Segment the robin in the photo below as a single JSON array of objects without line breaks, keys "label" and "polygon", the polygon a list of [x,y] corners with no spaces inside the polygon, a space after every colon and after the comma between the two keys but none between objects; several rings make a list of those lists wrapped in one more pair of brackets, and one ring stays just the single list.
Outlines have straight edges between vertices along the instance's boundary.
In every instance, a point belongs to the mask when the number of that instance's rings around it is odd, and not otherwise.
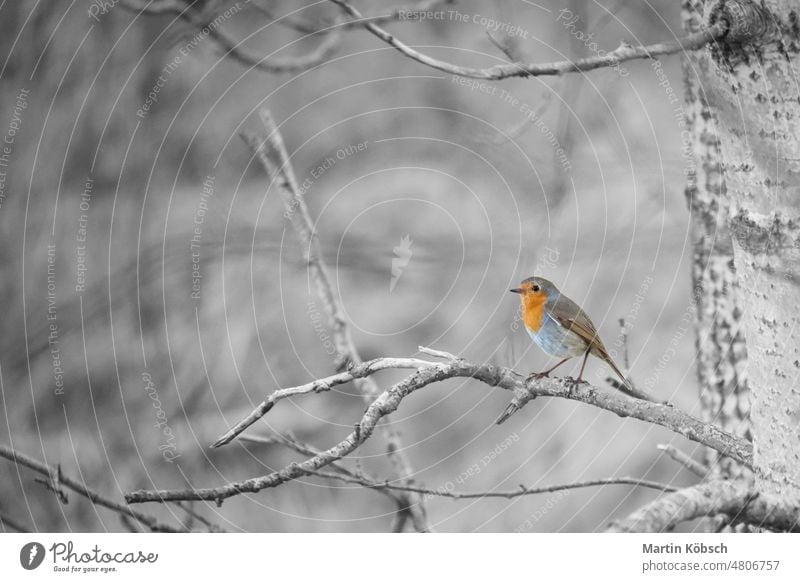
[{"label": "robin", "polygon": [[547,377],[553,371],[571,358],[584,356],[577,382],[581,380],[589,353],[605,362],[614,371],[628,391],[635,392],[633,387],[610,357],[593,324],[584,311],[575,303],[560,292],[552,282],[540,277],[529,277],[522,282],[519,288],[509,290],[520,295],[524,324],[530,336],[544,352],[561,360],[549,369],[539,373],[532,373],[528,378]]}]

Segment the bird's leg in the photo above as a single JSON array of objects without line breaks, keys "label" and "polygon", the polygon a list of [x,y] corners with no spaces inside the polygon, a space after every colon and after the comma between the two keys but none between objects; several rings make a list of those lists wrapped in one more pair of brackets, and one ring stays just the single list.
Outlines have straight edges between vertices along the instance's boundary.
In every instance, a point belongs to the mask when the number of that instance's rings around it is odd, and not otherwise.
[{"label": "bird's leg", "polygon": [[564,363],[569,360],[569,358],[565,358],[550,368],[542,372],[533,372],[529,374],[526,381],[529,381],[533,379],[548,377],[551,372],[560,366]]},{"label": "bird's leg", "polygon": [[586,363],[587,363],[588,357],[590,353],[590,349],[587,349],[585,353],[581,368],[579,374],[577,381],[579,384],[582,380],[582,375],[584,371]]},{"label": "bird's leg", "polygon": [[585,353],[581,368],[577,379],[571,385],[569,391],[571,395],[573,390],[573,389],[582,382],[582,376],[590,353],[590,349],[587,349]]}]

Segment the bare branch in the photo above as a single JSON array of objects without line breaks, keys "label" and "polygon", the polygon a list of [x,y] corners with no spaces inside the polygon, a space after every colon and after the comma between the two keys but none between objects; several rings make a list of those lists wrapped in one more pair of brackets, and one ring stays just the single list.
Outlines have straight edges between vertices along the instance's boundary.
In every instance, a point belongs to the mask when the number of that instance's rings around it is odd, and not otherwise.
[{"label": "bare branch", "polygon": [[659,444],[656,448],[662,451],[689,470],[704,479],[709,473],[709,468],[691,458],[691,457],[670,444]]},{"label": "bare branch", "polygon": [[623,368],[626,374],[630,372],[629,354],[628,333],[628,328],[624,318],[619,318],[618,321],[620,328],[620,333],[622,342],[623,360]]},{"label": "bare branch", "polygon": [[503,491],[462,492],[394,484],[372,480],[364,477],[352,477],[321,471],[310,471],[308,474],[348,483],[357,484],[367,488],[380,490],[385,489],[399,491],[409,491],[418,493],[428,496],[439,496],[459,500],[481,498],[501,498],[510,499],[523,496],[554,492],[573,489],[610,485],[634,485],[669,492],[678,491],[676,487],[652,481],[628,477],[602,479],[540,487],[528,487],[521,485],[518,489]]},{"label": "bare branch", "polygon": [[[670,492],[678,488],[656,482],[628,477],[603,479],[533,488],[520,485],[520,488],[508,491],[492,491],[471,493],[419,487],[393,483],[348,470],[339,463],[330,463],[329,468],[336,470],[339,474],[328,471],[310,471],[306,474],[333,480],[355,484],[384,493],[395,491],[413,492],[428,496],[437,496],[455,499],[490,498],[504,498],[509,499],[521,496],[553,492],[564,490],[609,485],[629,485],[640,486]],[[308,456],[313,456],[320,453],[311,446],[284,435],[257,437],[242,435],[243,441],[261,444],[276,444],[286,446]]]},{"label": "bare branch", "polygon": [[34,481],[42,485],[51,492],[56,495],[62,504],[68,504],[68,497],[61,485],[63,477],[60,464],[56,468],[55,472],[50,474],[45,478],[35,478]]},{"label": "bare branch", "polygon": [[[270,58],[248,50],[242,43],[227,36],[214,22],[215,14],[205,15],[192,4],[185,4],[175,1],[168,1],[152,4],[139,0],[123,0],[120,5],[134,11],[150,14],[174,14],[197,30],[207,34],[224,52],[224,56],[229,57],[241,64],[271,74],[276,74],[306,70],[324,62],[337,50],[341,43],[341,31],[336,22],[328,28],[318,31],[327,35],[313,51],[303,55],[279,58]],[[306,36],[310,36],[318,33],[314,31]]]},{"label": "bare branch", "polygon": [[703,517],[725,515],[733,522],[747,523],[758,527],[779,531],[800,532],[800,499],[758,493],[753,487],[742,480],[713,480],[666,495],[639,509],[626,518],[615,522],[609,526],[608,531],[617,532],[657,532],[670,531],[679,523]]},{"label": "bare branch", "polygon": [[246,417],[235,425],[211,446],[215,448],[228,444],[250,426],[265,415],[279,401],[289,397],[302,394],[317,393],[328,391],[335,386],[348,383],[354,380],[364,378],[380,370],[409,368],[414,369],[432,365],[429,361],[407,358],[379,358],[354,366],[347,371],[322,379],[316,380],[300,386],[275,390],[265,401],[260,404]]},{"label": "bare branch", "polygon": [[[337,366],[341,368],[346,364],[357,366],[362,365],[362,359],[352,339],[350,328],[339,299],[333,291],[308,209],[294,173],[291,161],[277,126],[267,110],[260,110],[260,116],[267,134],[263,141],[248,136],[244,138],[272,181],[277,184],[287,214],[298,238],[308,265],[309,273],[316,283],[318,295],[323,303],[328,319],[338,356]],[[382,426],[381,432],[386,441],[388,457],[401,478],[407,481],[414,474],[404,451],[403,443],[396,431],[391,426]],[[368,375],[361,379],[354,378],[356,388],[361,393],[365,404],[369,405],[381,392],[376,383]],[[418,501],[409,500],[406,505],[411,508],[411,519],[417,531],[429,531],[424,514],[424,506]],[[214,444],[218,447],[225,442],[224,438]],[[228,437],[236,438],[229,430]],[[269,404],[261,415],[269,409]]]},{"label": "bare branch", "polygon": [[[278,435],[274,437],[268,436],[260,436],[242,435],[240,440],[257,444],[276,445],[280,445],[296,451],[308,457],[319,455],[321,451],[288,435]],[[345,476],[350,477],[355,479],[362,478],[373,481],[377,480],[366,477],[362,474],[350,470],[340,463],[336,462],[332,462],[327,466],[331,469]],[[403,502],[400,497],[386,489],[375,489],[388,496],[399,505]]]},{"label": "bare branch", "polygon": [[[669,405],[635,399],[607,392],[585,383],[576,386],[572,378],[539,378],[532,381],[516,380],[521,375],[508,368],[487,364],[477,365],[458,359],[446,364],[427,362],[406,380],[414,378],[423,371],[435,369],[443,373],[442,379],[457,377],[472,377],[491,386],[497,386],[514,392],[514,397],[504,416],[508,414],[509,409],[519,410],[529,401],[538,396],[551,396],[575,400],[610,411],[622,417],[629,417],[663,426],[690,439],[705,445],[747,466],[752,466],[752,444],[746,440],[734,437],[714,426],[703,422]],[[325,386],[352,376],[368,375],[388,368],[384,364],[390,362],[399,363],[402,368],[413,367],[419,360],[395,358],[379,358],[354,367],[348,371],[296,388],[288,388],[277,392],[291,393],[302,388],[302,393],[307,393],[310,386]],[[263,403],[245,419],[252,419],[254,415],[262,417]],[[386,391],[378,399],[385,397]]]},{"label": "bare branch", "polygon": [[318,470],[350,454],[371,437],[379,420],[395,411],[405,396],[433,382],[437,382],[453,375],[450,368],[460,364],[455,363],[435,365],[419,370],[413,375],[396,384],[389,390],[384,392],[368,406],[366,411],[351,433],[340,443],[301,463],[293,463],[283,469],[264,476],[216,488],[185,490],[136,491],[126,494],[125,498],[128,503],[159,502],[195,499],[210,500],[220,503],[225,499],[238,494],[254,492],[277,486],[312,471]]},{"label": "bare branch", "polygon": [[492,35],[491,31],[487,30],[486,33],[491,43],[506,56],[509,61],[513,63],[517,63],[522,61],[522,55],[519,51],[519,39],[508,35],[498,38]]},{"label": "bare branch", "polygon": [[276,486],[310,472],[317,471],[352,453],[371,436],[379,420],[397,410],[403,399],[412,393],[430,384],[456,377],[471,377],[490,385],[514,391],[514,400],[519,406],[539,395],[566,398],[603,408],[620,416],[634,418],[663,426],[690,439],[715,449],[745,465],[752,467],[752,444],[718,429],[670,406],[635,399],[622,395],[607,393],[585,383],[576,385],[571,378],[543,378],[527,383],[516,379],[514,371],[490,364],[474,365],[460,359],[445,363],[434,363],[422,368],[381,394],[371,403],[351,434],[338,444],[301,463],[293,463],[283,469],[264,476],[216,488],[185,490],[137,491],[125,495],[129,503],[199,499],[221,501],[226,498],[243,493],[254,492]]},{"label": "bare branch", "polygon": [[[229,57],[243,66],[251,67],[269,74],[280,74],[308,70],[328,60],[341,46],[344,31],[362,26],[363,22],[344,21],[338,20],[318,26],[296,20],[282,18],[276,21],[305,35],[303,39],[319,33],[326,36],[315,49],[308,53],[298,56],[278,58],[265,56],[247,49],[241,42],[230,37],[220,30],[215,21],[216,13],[203,13],[203,8],[196,8],[194,2],[180,2],[176,0],[163,0],[159,2],[149,2],[145,0],[122,0],[121,5],[129,10],[151,15],[174,14],[197,30],[207,34],[224,52],[224,56]],[[388,14],[366,17],[365,22],[384,23],[399,20],[404,12],[419,10],[424,11],[433,9],[442,4],[452,4],[454,0],[426,0],[415,6],[394,9]],[[271,10],[254,2],[252,6],[269,18],[273,18]]]},{"label": "bare branch", "polygon": [[[313,51],[299,56],[269,59],[264,56],[245,49],[240,42],[228,37],[218,29],[209,29],[210,35],[225,52],[223,56],[228,56],[242,65],[254,68],[263,72],[275,74],[303,71],[314,67],[328,60],[340,46],[342,38],[341,31],[334,26],[325,37]],[[201,21],[193,25],[202,29],[206,24]]]},{"label": "bare branch", "polygon": [[8,447],[0,444],[0,457],[4,457],[18,465],[26,467],[43,475],[58,488],[59,485],[63,485],[89,500],[96,505],[102,506],[120,514],[131,518],[148,527],[151,531],[164,532],[179,532],[188,530],[181,528],[176,528],[159,522],[153,517],[134,510],[120,503],[107,499],[79,482],[61,473],[60,468],[56,470]]},{"label": "bare branch", "polygon": [[615,66],[623,62],[636,59],[648,59],[664,55],[699,49],[710,43],[723,38],[727,32],[729,25],[727,21],[721,21],[708,29],[673,41],[635,47],[623,43],[615,50],[605,54],[574,60],[559,61],[548,63],[521,63],[499,64],[484,69],[460,66],[428,56],[412,48],[381,27],[365,19],[361,13],[345,0],[329,0],[342,8],[349,16],[360,21],[368,31],[406,56],[420,63],[441,71],[458,76],[490,80],[498,80],[513,77],[559,75],[571,72],[584,72],[600,68]]},{"label": "bare branch", "polygon": [[181,5],[177,0],[122,0],[121,5],[122,7],[132,11],[136,11],[148,14],[155,15],[175,13],[179,13],[185,5]]},{"label": "bare branch", "polygon": [[320,32],[325,28],[329,27],[330,23],[321,24],[309,22],[305,20],[291,18],[287,16],[277,17],[271,7],[252,0],[249,5],[268,19],[286,28],[305,34],[311,34]]}]

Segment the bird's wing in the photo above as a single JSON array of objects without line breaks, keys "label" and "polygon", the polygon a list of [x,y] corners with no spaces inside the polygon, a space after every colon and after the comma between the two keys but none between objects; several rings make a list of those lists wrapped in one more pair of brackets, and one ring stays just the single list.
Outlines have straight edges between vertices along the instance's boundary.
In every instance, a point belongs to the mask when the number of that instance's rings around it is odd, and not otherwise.
[{"label": "bird's wing", "polygon": [[606,351],[600,339],[595,327],[587,315],[574,302],[563,296],[560,296],[550,311],[550,316],[560,325],[565,328],[570,329],[581,337],[590,345],[594,345],[604,351]]},{"label": "bird's wing", "polygon": [[589,317],[572,301],[561,296],[550,311],[551,317],[563,327],[570,329],[586,341],[593,354],[606,362],[621,380],[623,384],[630,392],[634,391],[633,386],[614,362],[608,353]]}]

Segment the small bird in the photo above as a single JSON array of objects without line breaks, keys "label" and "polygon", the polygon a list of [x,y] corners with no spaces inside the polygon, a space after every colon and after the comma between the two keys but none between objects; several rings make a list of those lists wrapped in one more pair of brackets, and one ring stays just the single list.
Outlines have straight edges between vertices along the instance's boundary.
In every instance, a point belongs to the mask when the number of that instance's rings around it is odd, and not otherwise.
[{"label": "small bird", "polygon": [[584,356],[577,382],[581,381],[589,353],[605,362],[614,371],[628,391],[635,392],[633,387],[610,357],[593,324],[587,315],[578,305],[561,293],[553,283],[546,279],[534,276],[523,280],[519,288],[509,290],[520,295],[524,324],[530,336],[543,351],[552,356],[562,359],[552,367],[540,373],[532,373],[528,378],[545,377],[568,360],[575,357]]}]

